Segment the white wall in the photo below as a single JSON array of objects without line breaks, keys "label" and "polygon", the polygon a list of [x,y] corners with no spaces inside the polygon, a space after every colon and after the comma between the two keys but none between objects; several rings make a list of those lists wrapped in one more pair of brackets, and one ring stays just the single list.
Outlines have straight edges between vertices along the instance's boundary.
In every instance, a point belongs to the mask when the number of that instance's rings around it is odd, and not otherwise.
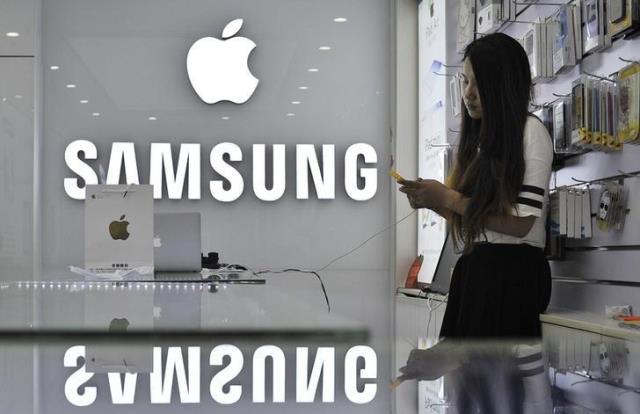
[{"label": "white wall", "polygon": [[[418,112],[418,9],[416,0],[396,0],[393,19],[396,28],[392,32],[392,43],[394,51],[392,76],[391,80],[394,92],[391,103],[392,136],[394,168],[404,173],[417,172]],[[416,255],[417,249],[417,215],[413,214],[395,227],[392,233],[394,283],[390,286],[391,294],[394,294],[395,288],[403,285],[409,268]],[[398,316],[402,316],[402,309],[393,296],[393,326],[391,377],[396,377],[400,359],[406,359],[404,349],[397,339],[401,333],[402,328],[398,322]],[[393,399],[393,413],[409,413],[416,406],[417,396],[417,387],[407,385],[394,390]],[[403,194],[396,191],[391,191],[392,209],[392,220],[397,222],[409,214],[412,210]]]},{"label": "white wall", "polygon": [[[34,32],[35,20],[34,1],[11,0],[0,3],[0,75],[0,280],[9,280],[32,279],[33,209],[33,167],[34,95]],[[8,37],[4,35],[9,32],[19,33],[19,37]]]},{"label": "white wall", "polygon": [[[35,47],[34,40],[37,1],[32,0],[1,0],[0,5],[0,281],[33,280],[33,274],[34,154],[34,100]],[[33,380],[33,347],[3,343],[0,347],[0,372],[11,373],[11,377],[5,374],[0,375],[0,412],[30,413],[34,408],[32,392],[16,392],[14,384],[19,383],[26,389],[32,390]],[[7,326],[30,319],[32,309],[23,309],[23,314],[18,315],[13,312],[2,312]],[[6,37],[6,32],[18,32],[19,37]]]}]

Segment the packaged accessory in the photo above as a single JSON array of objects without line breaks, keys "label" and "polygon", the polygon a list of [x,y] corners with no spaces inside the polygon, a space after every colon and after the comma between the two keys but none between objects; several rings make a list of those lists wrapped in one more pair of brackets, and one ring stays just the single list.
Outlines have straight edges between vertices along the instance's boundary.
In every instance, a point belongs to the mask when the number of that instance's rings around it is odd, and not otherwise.
[{"label": "packaged accessory", "polygon": [[502,15],[502,0],[478,0],[476,3],[477,10],[476,25],[476,31],[480,34],[487,34],[499,29]]},{"label": "packaged accessory", "polygon": [[583,35],[583,55],[598,51],[604,48],[605,44],[604,34],[605,28],[603,17],[604,15],[604,0],[584,0],[582,10],[584,18]]},{"label": "packaged accessory", "polygon": [[581,238],[583,239],[592,237],[592,228],[591,205],[591,199],[590,190],[587,186],[587,188],[581,190],[582,192],[581,196],[582,202],[582,219]]},{"label": "packaged accessory", "polygon": [[573,12],[575,7],[572,5],[567,5],[559,8],[553,17],[550,23],[554,31],[554,39],[553,56],[552,60],[553,64],[553,74],[565,72],[575,65],[579,59],[578,54],[575,49],[574,28],[574,21]]},{"label": "packaged accessory", "polygon": [[639,139],[640,131],[640,64],[633,63],[621,69],[618,73],[618,137],[621,142],[637,144]]},{"label": "packaged accessory", "polygon": [[631,37],[637,34],[638,30],[640,27],[640,3],[636,0],[607,0],[607,31],[614,39],[620,37]]},{"label": "packaged accessory", "polygon": [[603,231],[608,231],[612,229],[621,230],[623,226],[626,212],[625,203],[625,190],[624,185],[616,182],[604,183],[600,198],[599,206],[596,217],[598,228]]},{"label": "packaged accessory", "polygon": [[457,51],[461,53],[474,38],[475,20],[476,16],[475,11],[475,0],[461,0],[459,5],[457,33]]},{"label": "packaged accessory", "polygon": [[605,313],[608,318],[613,318],[626,317],[631,316],[632,312],[631,305],[605,305]]},{"label": "packaged accessory", "polygon": [[572,86],[572,119],[571,138],[570,145],[573,147],[577,147],[584,146],[587,142],[588,137],[585,119],[585,101],[584,97],[585,91],[584,78],[581,77],[573,81]]}]

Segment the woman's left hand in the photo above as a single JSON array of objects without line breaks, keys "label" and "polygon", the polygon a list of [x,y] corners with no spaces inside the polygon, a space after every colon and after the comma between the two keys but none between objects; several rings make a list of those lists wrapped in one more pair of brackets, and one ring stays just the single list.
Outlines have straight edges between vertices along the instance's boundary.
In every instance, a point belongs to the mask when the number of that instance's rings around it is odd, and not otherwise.
[{"label": "woman's left hand", "polygon": [[407,180],[402,180],[398,182],[402,185],[399,190],[407,195],[411,207],[416,209],[420,208],[437,209],[446,208],[448,194],[450,190],[443,184],[438,181],[429,179],[425,181],[419,178],[415,181]]}]

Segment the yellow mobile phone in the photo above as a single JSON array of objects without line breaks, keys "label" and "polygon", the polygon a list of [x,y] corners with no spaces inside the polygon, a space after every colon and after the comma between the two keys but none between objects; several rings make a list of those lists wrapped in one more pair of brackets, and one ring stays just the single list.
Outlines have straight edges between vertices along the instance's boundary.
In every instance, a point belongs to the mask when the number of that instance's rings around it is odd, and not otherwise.
[{"label": "yellow mobile phone", "polygon": [[394,169],[393,169],[389,171],[389,175],[395,179],[396,181],[400,181],[405,179]]}]

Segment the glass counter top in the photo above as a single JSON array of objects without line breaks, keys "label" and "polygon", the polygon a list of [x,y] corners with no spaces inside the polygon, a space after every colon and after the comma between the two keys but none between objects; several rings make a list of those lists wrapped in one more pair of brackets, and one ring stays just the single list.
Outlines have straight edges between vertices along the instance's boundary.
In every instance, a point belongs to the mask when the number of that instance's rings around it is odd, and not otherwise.
[{"label": "glass counter top", "polygon": [[280,287],[270,286],[268,280],[255,278],[236,278],[235,282],[220,279],[202,280],[198,277],[170,274],[164,274],[133,280],[83,280],[67,276],[41,281],[0,282],[0,341],[67,341],[79,338],[99,341],[164,339],[210,338],[255,339],[276,338],[281,340],[346,341],[368,341],[368,329],[362,324],[330,313],[326,307],[311,306]]}]

